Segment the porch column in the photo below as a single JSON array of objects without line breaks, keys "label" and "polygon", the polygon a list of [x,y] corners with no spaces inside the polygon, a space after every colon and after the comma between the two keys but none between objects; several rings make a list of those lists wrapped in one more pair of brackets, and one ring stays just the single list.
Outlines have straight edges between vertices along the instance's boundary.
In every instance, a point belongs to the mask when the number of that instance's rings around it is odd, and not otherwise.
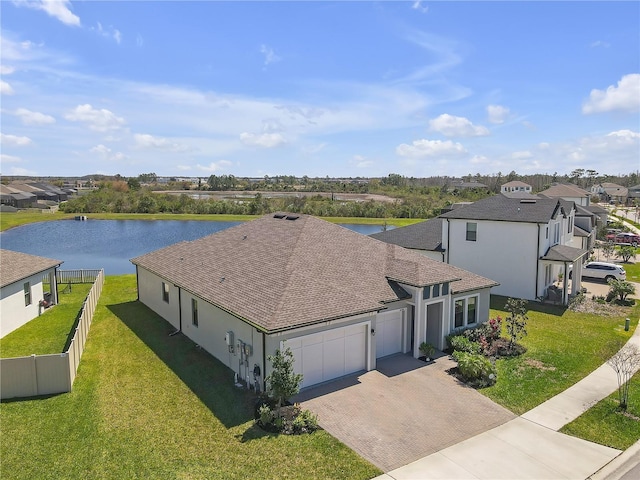
[{"label": "porch column", "polygon": [[419,357],[419,346],[422,340],[420,339],[425,335],[420,332],[426,332],[426,311],[423,298],[423,287],[416,290],[414,305],[414,341],[412,347],[412,355],[415,359]]}]

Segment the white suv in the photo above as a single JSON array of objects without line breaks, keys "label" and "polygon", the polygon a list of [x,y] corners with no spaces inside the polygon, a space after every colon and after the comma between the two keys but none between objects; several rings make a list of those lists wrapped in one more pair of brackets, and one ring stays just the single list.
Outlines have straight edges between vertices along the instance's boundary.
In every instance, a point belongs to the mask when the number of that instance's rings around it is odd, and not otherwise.
[{"label": "white suv", "polygon": [[619,265],[602,262],[589,262],[582,267],[582,278],[586,278],[601,279],[607,281],[611,279],[626,280],[626,271]]}]

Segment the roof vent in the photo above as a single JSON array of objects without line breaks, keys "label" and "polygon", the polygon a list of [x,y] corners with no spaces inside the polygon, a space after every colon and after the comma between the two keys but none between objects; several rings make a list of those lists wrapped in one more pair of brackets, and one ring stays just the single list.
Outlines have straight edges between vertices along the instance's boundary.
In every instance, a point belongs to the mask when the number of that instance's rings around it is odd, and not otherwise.
[{"label": "roof vent", "polygon": [[528,198],[524,198],[520,200],[521,205],[522,204],[534,204],[538,201],[535,199]]},{"label": "roof vent", "polygon": [[287,215],[286,218],[288,220],[297,220],[299,217],[299,215]]}]

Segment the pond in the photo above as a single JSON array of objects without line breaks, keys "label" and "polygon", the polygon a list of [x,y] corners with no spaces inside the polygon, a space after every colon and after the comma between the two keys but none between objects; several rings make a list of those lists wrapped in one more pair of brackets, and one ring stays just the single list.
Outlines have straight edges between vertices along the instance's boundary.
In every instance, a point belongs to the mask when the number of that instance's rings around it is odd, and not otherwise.
[{"label": "pond", "polygon": [[[104,269],[106,275],[115,275],[135,273],[135,267],[129,259],[181,241],[190,241],[239,224],[240,222],[157,220],[94,220],[90,219],[86,221],[60,220],[28,224],[0,233],[0,244],[1,248],[65,261],[60,268],[65,270],[80,269]],[[382,231],[382,226],[376,225],[342,224],[347,228],[366,235]]]}]

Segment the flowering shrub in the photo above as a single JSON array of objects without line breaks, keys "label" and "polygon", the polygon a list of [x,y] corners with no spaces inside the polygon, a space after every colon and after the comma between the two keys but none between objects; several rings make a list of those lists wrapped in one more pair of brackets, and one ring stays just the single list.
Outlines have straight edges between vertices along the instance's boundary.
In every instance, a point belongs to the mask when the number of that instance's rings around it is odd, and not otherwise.
[{"label": "flowering shrub", "polygon": [[454,359],[458,362],[458,370],[464,381],[465,381],[476,387],[484,387],[492,385],[496,382],[497,375],[497,371],[494,364],[487,358],[483,355],[459,351],[455,351],[453,355]]}]

